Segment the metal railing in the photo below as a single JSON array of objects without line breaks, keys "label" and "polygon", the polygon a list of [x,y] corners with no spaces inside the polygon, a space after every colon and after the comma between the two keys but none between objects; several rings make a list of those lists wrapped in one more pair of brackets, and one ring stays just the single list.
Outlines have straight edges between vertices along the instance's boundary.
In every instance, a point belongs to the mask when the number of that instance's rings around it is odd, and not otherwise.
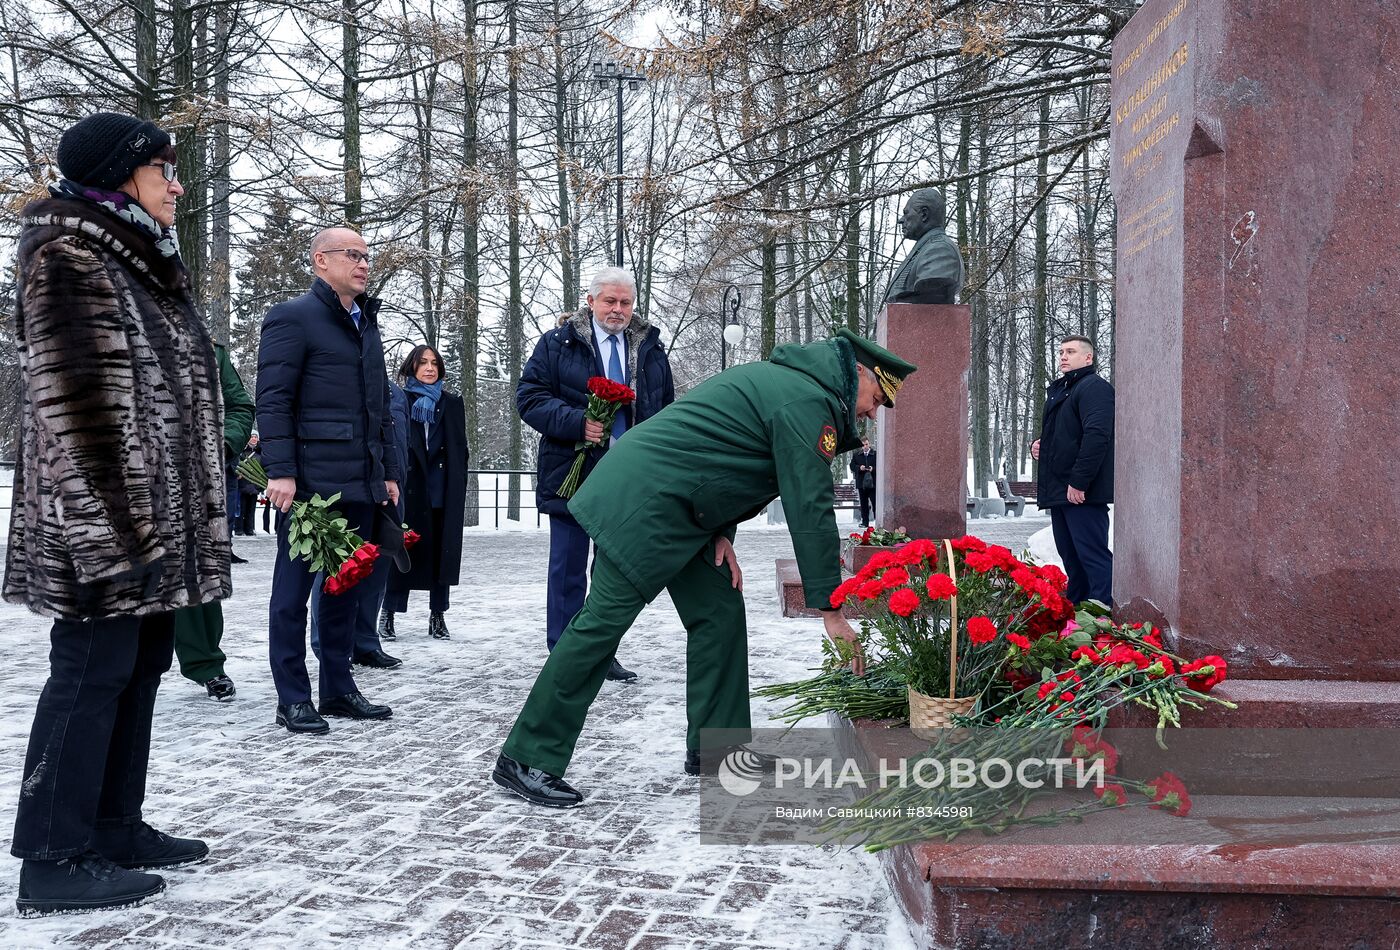
[{"label": "metal railing", "polygon": [[[467,474],[478,477],[479,482],[476,494],[479,503],[475,506],[478,515],[477,525],[485,524],[483,513],[490,510],[493,518],[493,527],[500,529],[501,513],[509,510],[509,482],[512,475],[520,476],[520,512],[523,518],[527,510],[533,511],[537,527],[542,524],[542,516],[534,504],[534,479],[536,474],[535,470],[494,469],[468,469]],[[489,507],[480,503],[481,497],[490,491],[493,503]],[[472,509],[472,498],[468,497],[468,511]],[[489,489],[485,481],[488,477],[491,483]]]}]

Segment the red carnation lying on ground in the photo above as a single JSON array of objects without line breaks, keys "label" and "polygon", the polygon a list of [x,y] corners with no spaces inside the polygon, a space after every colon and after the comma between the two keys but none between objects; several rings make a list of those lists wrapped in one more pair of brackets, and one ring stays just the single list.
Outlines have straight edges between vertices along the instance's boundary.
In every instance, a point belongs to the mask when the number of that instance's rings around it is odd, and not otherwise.
[{"label": "red carnation lying on ground", "polygon": [[1162,775],[1146,783],[1146,789],[1152,796],[1154,804],[1149,807],[1166,811],[1176,816],[1184,817],[1189,813],[1192,803],[1184,783],[1171,772],[1164,772]]},{"label": "red carnation lying on ground", "polygon": [[1226,679],[1227,667],[1226,661],[1218,655],[1211,655],[1183,664],[1180,671],[1191,688],[1202,693],[1207,693],[1215,686]]}]

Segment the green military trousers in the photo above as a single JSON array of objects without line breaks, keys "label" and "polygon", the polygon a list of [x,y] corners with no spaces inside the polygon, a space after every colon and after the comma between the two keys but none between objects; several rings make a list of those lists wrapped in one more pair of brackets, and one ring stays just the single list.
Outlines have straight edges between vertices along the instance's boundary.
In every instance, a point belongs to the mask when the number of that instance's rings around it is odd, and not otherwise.
[{"label": "green military trousers", "polygon": [[[565,630],[542,669],[502,750],[510,758],[558,777],[564,776],[590,707],[600,689],[621,640],[647,602],[601,550],[596,555],[591,584],[584,605]],[[750,727],[746,623],[742,593],[733,588],[728,565],[714,565],[714,544],[704,546],[665,586],[687,632],[687,747],[699,750],[701,729],[741,730],[727,739],[729,743],[745,741]]]},{"label": "green military trousers", "polygon": [[226,657],[220,647],[224,626],[221,602],[212,602],[177,609],[174,616],[175,650],[183,676],[201,685],[216,677],[224,674]]}]

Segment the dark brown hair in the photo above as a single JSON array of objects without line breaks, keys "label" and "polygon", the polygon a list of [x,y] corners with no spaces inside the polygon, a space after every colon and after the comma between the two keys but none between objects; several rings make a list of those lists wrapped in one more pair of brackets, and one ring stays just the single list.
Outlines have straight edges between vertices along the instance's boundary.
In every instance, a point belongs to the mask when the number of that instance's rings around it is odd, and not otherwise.
[{"label": "dark brown hair", "polygon": [[415,347],[401,366],[399,372],[400,382],[406,382],[410,379],[416,378],[416,370],[425,353],[432,353],[438,364],[438,381],[442,382],[445,378],[445,365],[441,355],[435,348],[427,344],[420,344]]},{"label": "dark brown hair", "polygon": [[1092,340],[1084,336],[1078,335],[1073,335],[1062,338],[1061,345],[1065,343],[1076,342],[1084,344],[1090,354],[1094,354],[1095,348]]}]

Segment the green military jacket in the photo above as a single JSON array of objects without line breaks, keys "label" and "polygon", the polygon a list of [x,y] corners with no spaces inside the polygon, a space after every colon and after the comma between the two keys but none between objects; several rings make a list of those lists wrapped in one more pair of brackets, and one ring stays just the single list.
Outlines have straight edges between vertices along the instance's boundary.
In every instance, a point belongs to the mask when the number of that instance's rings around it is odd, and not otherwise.
[{"label": "green military jacket", "polygon": [[801,346],[793,344],[776,347],[769,362],[740,365],[715,376],[630,431],[609,450],[572,499],[568,509],[601,550],[648,600],[653,599],[694,555],[719,534],[732,538],[737,525],[758,513],[777,496],[782,499],[808,604],[825,605],[841,580],[840,543],[834,513],[833,456],[859,446],[856,425],[857,366],[850,344],[839,338]]},{"label": "green military jacket", "polygon": [[226,348],[220,344],[214,344],[221,385],[224,415],[223,433],[226,445],[235,459],[248,444],[254,424],[254,404],[229,356]]}]

